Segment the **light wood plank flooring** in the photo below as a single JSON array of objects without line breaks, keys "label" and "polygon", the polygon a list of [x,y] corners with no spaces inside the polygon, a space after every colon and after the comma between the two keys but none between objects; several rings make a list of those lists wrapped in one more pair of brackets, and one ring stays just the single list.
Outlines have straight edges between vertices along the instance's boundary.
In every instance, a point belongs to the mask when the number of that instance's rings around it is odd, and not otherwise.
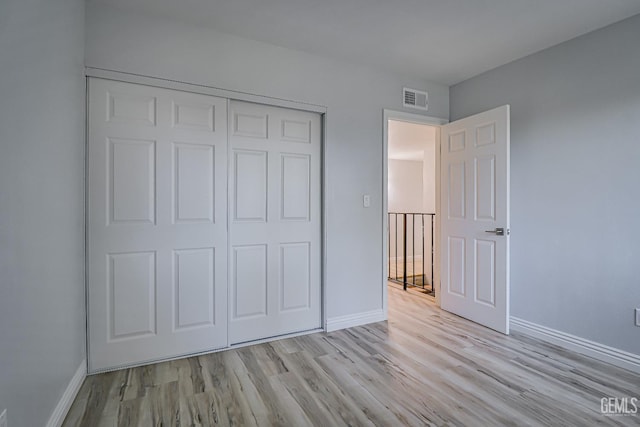
[{"label": "light wood plank flooring", "polygon": [[[407,265],[407,275],[411,282],[415,273],[416,284],[422,284],[423,279],[426,285],[431,283],[431,260],[429,259],[424,267],[421,259],[417,259],[415,260],[408,260]],[[396,261],[391,260],[388,264],[389,272],[389,277],[394,278],[401,279],[403,278],[404,266],[402,260]]]},{"label": "light wood plank flooring", "polygon": [[520,334],[504,336],[438,309],[430,297],[408,294],[395,288],[389,288],[389,321],[326,334],[320,333],[206,355],[88,377],[66,419],[64,426],[193,426],[236,425],[261,426],[422,425],[475,426],[526,425],[588,426],[595,425],[640,425],[640,415],[611,417],[600,414],[600,398],[605,397],[640,397],[640,376],[555,347]]},{"label": "light wood plank flooring", "polygon": [[[431,294],[431,286],[427,284],[424,288],[421,286],[413,286],[409,284],[407,287],[407,292],[410,294],[429,295],[434,302],[435,294]],[[388,281],[388,286],[401,290],[403,290],[403,284],[391,281]]]}]

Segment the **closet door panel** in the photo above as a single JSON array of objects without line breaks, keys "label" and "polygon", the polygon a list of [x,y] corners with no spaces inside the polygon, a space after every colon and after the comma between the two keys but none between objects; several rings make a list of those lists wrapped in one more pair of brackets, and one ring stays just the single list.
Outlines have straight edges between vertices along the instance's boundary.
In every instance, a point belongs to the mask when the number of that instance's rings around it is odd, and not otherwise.
[{"label": "closet door panel", "polygon": [[227,346],[227,128],[226,99],[147,86],[89,78],[88,185],[88,268],[89,370],[93,372],[220,348]]}]

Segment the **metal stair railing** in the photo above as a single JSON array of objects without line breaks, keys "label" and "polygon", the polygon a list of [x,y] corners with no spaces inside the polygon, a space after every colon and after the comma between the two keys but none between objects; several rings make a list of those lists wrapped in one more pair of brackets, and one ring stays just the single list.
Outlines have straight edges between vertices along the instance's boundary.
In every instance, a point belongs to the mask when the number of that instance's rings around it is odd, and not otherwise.
[{"label": "metal stair railing", "polygon": [[[434,239],[435,213],[410,213],[388,212],[388,280],[402,285],[405,291],[408,286],[420,287],[434,296]],[[417,266],[421,268],[416,269],[416,260],[419,256],[421,260]],[[426,271],[426,265],[430,265],[429,275]],[[420,252],[416,254],[416,245]],[[416,218],[418,223],[418,228],[416,228]],[[411,263],[408,262],[411,257]]]}]

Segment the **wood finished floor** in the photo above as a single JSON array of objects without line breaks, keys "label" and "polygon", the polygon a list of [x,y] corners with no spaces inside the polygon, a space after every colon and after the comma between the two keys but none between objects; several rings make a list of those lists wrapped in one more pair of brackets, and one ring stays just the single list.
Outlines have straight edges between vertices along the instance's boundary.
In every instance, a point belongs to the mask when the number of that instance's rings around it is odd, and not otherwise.
[{"label": "wood finished floor", "polygon": [[[423,266],[422,261],[423,260],[418,259],[414,260],[408,260],[407,265],[407,275],[410,279],[415,275],[416,280],[422,280],[424,274],[424,280],[426,284],[431,283],[431,266],[430,264]],[[389,277],[400,279],[403,277],[404,267],[402,260],[397,261],[390,261],[388,265],[389,271]],[[419,281],[418,284],[423,283]]]},{"label": "wood finished floor", "polygon": [[326,334],[320,333],[195,357],[87,377],[65,421],[64,426],[200,426],[227,425],[248,426],[433,425],[460,426],[537,425],[549,426],[640,425],[640,415],[609,417],[600,414],[600,398],[605,397],[640,397],[640,375],[569,352],[520,334],[504,336],[438,309],[430,297],[410,294],[389,287],[389,321]]}]

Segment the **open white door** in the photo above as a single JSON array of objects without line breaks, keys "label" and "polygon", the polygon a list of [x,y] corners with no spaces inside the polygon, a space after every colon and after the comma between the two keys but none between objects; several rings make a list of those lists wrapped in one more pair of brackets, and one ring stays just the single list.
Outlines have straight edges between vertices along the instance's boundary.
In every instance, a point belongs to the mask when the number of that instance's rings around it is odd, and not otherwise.
[{"label": "open white door", "polygon": [[509,179],[510,111],[507,105],[444,125],[441,134],[441,257],[441,305],[443,309],[503,333],[509,334]]}]

